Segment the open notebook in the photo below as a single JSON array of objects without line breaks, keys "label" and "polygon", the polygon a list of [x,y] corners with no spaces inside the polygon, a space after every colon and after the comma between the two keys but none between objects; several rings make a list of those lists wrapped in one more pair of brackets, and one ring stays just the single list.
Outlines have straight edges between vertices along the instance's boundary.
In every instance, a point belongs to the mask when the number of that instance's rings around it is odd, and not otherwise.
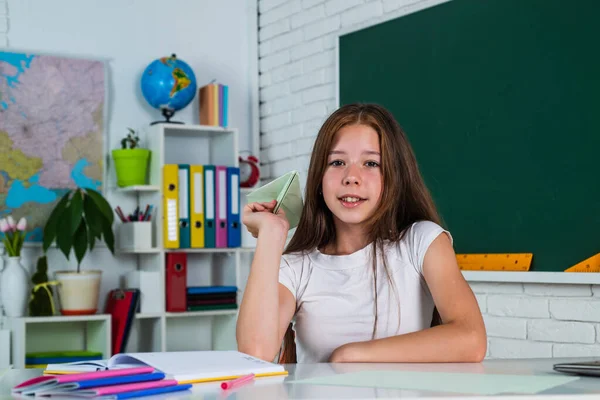
[{"label": "open notebook", "polygon": [[248,202],[269,202],[273,200],[278,200],[273,212],[276,213],[281,206],[288,220],[290,229],[295,228],[299,222],[303,207],[303,202],[299,180],[299,175],[297,171],[292,171],[285,174],[263,186],[246,195]]},{"label": "open notebook", "polygon": [[180,383],[193,383],[233,379],[248,374],[253,373],[258,377],[282,375],[288,375],[282,365],[268,362],[237,351],[190,351],[188,352],[140,353],[125,353],[117,354],[107,360],[68,363],[64,364],[49,364],[43,374],[61,374],[108,369],[108,370],[146,366],[153,367],[156,371],[164,373],[167,378],[176,380]]}]

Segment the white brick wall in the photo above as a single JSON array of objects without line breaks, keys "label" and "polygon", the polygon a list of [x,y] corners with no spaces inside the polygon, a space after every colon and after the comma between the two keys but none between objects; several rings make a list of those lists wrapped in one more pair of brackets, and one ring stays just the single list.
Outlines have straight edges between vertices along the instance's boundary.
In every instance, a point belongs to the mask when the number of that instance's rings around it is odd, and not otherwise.
[{"label": "white brick wall", "polygon": [[[311,145],[323,120],[335,109],[335,45],[337,36],[341,30],[347,31],[369,24],[386,20],[443,2],[445,0],[259,0],[259,71],[261,129],[261,162],[263,166],[262,177],[267,180],[274,177],[280,172],[287,172],[286,168],[299,170],[304,181]],[[284,141],[292,144],[293,151],[282,145]]]},{"label": "white brick wall", "polygon": [[500,283],[470,283],[484,317],[488,338],[488,358],[516,358],[600,356],[600,300],[598,296],[600,285],[530,284]]},{"label": "white brick wall", "polygon": [[[261,157],[263,178],[269,179],[294,169],[299,170],[304,181],[314,139],[323,121],[335,108],[335,44],[338,33],[396,17],[443,2],[443,0],[259,0],[259,45]],[[471,283],[485,320],[489,343],[487,357],[496,358],[588,356],[600,356],[600,286],[502,283]]]}]

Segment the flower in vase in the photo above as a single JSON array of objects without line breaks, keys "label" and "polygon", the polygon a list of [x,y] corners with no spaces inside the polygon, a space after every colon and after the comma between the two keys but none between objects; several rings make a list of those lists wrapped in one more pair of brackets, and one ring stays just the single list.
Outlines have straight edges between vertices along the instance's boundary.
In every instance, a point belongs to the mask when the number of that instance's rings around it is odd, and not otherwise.
[{"label": "flower in vase", "polygon": [[19,220],[18,224],[14,221],[13,217],[9,215],[9,216],[0,220],[0,230],[3,234],[2,240],[7,251],[10,257],[20,257],[21,251],[26,235],[27,222],[24,217]]}]

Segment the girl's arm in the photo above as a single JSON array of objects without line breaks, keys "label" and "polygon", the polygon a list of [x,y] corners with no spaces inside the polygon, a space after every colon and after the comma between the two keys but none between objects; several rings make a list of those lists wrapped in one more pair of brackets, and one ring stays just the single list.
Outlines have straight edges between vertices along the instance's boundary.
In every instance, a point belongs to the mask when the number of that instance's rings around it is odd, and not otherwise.
[{"label": "girl's arm", "polygon": [[437,237],[430,246],[423,260],[423,273],[443,322],[442,325],[407,334],[381,339],[347,344],[336,349],[331,357],[330,362],[481,362],[486,355],[487,341],[485,327],[477,301],[457,264],[455,254],[448,236],[444,234]]},{"label": "girl's arm", "polygon": [[[289,290],[279,283],[279,268],[287,234],[286,220],[284,224],[279,218],[271,213],[262,213],[259,206],[249,205],[250,209],[244,212],[264,215],[249,214],[245,215],[247,227],[258,238],[255,253],[240,308],[236,330],[236,336],[239,351],[267,361],[273,361],[279,350],[286,330],[294,314],[296,305],[294,297]],[[266,223],[256,222],[258,218],[271,220]]]}]

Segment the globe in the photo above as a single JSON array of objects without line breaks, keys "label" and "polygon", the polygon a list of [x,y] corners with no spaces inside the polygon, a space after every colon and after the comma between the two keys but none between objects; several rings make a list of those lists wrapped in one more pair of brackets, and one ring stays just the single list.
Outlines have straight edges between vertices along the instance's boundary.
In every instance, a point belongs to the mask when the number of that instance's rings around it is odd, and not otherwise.
[{"label": "globe", "polygon": [[193,99],[196,93],[197,86],[194,72],[187,63],[177,58],[174,53],[169,57],[162,57],[151,62],[144,70],[141,80],[141,87],[142,93],[146,101],[153,107],[160,110],[166,121],[156,121],[151,124],[166,122],[175,123],[169,119],[174,115],[176,111],[180,110],[187,106]]}]

